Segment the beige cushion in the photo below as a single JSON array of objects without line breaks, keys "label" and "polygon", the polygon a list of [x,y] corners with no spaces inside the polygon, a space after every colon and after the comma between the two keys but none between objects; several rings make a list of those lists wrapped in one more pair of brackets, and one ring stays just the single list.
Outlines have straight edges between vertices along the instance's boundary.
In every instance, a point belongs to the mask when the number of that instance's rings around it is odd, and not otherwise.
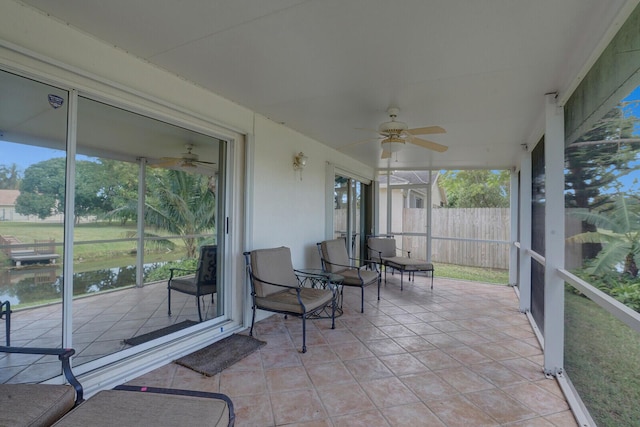
[{"label": "beige cushion", "polygon": [[333,294],[330,290],[309,288],[300,288],[300,296],[305,307],[304,311],[298,300],[295,289],[289,289],[276,293],[271,294],[266,298],[262,298],[256,297],[256,301],[258,308],[277,311],[294,313],[302,315],[305,312],[310,312],[318,308],[326,306],[333,299]]},{"label": "beige cushion", "polygon": [[[369,284],[377,282],[378,277],[378,273],[377,271],[362,269],[352,269],[343,271],[339,274],[345,277],[342,284],[346,286],[365,286]],[[358,277],[358,271],[361,274]]]},{"label": "beige cushion", "polygon": [[423,260],[405,257],[383,257],[383,263],[388,266],[402,270],[409,271],[424,271],[433,270],[433,264]]},{"label": "beige cushion", "polygon": [[[195,276],[191,278],[176,278],[171,280],[171,288],[178,291],[196,296],[198,289]],[[217,285],[200,285],[200,295],[206,295],[218,292],[217,291]]]},{"label": "beige cushion", "polygon": [[209,398],[116,390],[105,390],[94,395],[53,425],[58,426],[106,427],[145,426],[161,427],[168,426],[227,426],[229,422],[229,410],[226,402],[222,400]]},{"label": "beige cushion", "polygon": [[340,274],[348,268],[343,266],[349,266],[350,262],[346,248],[344,239],[335,239],[321,242],[321,249],[324,260],[329,262],[325,266],[328,272]]},{"label": "beige cushion", "polygon": [[265,297],[277,292],[282,292],[284,288],[262,283],[261,280],[268,282],[298,287],[299,283],[293,269],[290,250],[287,246],[278,248],[260,249],[251,251],[251,268],[255,279],[254,284],[257,297]]},{"label": "beige cushion", "polygon": [[68,385],[34,384],[0,384],[0,426],[49,426],[73,408],[75,401],[75,391],[73,387]]},{"label": "beige cushion", "polygon": [[393,238],[369,238],[367,243],[369,250],[369,258],[377,262],[381,262],[380,256],[385,257],[396,257],[396,240]]}]

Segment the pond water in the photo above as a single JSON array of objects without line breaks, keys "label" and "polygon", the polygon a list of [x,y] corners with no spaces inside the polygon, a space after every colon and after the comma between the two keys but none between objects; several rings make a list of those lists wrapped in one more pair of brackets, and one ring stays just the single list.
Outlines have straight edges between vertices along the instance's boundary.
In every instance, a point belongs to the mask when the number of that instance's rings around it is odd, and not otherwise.
[{"label": "pond water", "polygon": [[[0,301],[9,301],[13,307],[21,304],[36,304],[42,302],[61,299],[62,291],[62,266],[40,266],[31,268],[7,270],[0,272]],[[77,273],[73,274],[73,295],[75,296],[100,292],[135,285],[136,269],[134,265]],[[144,264],[145,276],[152,270],[165,263]]]}]

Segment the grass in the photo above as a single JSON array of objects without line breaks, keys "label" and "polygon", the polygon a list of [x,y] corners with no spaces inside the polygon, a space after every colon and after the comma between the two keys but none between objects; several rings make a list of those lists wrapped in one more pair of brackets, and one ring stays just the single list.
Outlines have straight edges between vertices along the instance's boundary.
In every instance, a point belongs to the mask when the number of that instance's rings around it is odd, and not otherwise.
[{"label": "grass", "polygon": [[434,263],[435,277],[443,277],[455,279],[506,285],[508,284],[509,275],[507,270],[491,269],[487,268],[463,266],[451,264]]},{"label": "grass", "polygon": [[[120,266],[131,265],[130,261],[123,261],[128,258],[135,260],[136,241],[132,241],[99,243],[75,244],[73,250],[76,263],[86,263],[93,268]],[[63,224],[49,223],[0,222],[0,235],[9,235],[14,236],[24,243],[31,243],[37,239],[54,239],[56,243],[56,252],[61,255],[63,251],[62,245],[63,241]],[[129,233],[133,233],[137,230],[135,224],[123,226],[116,223],[82,223],[75,226],[74,231],[74,242],[92,242],[111,239],[125,239]],[[178,238],[172,241],[176,246],[173,252],[183,254],[184,243]],[[153,262],[163,259],[161,254],[145,254],[145,262]],[[87,267],[79,265],[80,271],[87,271]],[[123,259],[122,265],[113,261],[117,259]],[[166,233],[157,233],[161,235]]]},{"label": "grass", "polygon": [[565,298],[565,367],[568,375],[598,426],[605,427],[638,425],[640,418],[640,377],[638,370],[640,363],[640,334],[628,327],[591,301],[584,297],[568,291]]}]

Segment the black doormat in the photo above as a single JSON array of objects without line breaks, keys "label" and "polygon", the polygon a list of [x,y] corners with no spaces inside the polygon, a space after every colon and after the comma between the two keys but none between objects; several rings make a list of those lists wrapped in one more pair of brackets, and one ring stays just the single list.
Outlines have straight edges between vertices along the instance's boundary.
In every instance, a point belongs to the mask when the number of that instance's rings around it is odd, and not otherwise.
[{"label": "black doormat", "polygon": [[191,320],[186,320],[181,322],[138,336],[127,339],[124,340],[124,343],[132,346],[141,344],[152,340],[169,334],[189,327],[198,324],[198,322]]},{"label": "black doormat", "polygon": [[234,334],[195,352],[176,360],[175,363],[186,367],[207,376],[213,376],[247,356],[267,343],[246,335]]}]

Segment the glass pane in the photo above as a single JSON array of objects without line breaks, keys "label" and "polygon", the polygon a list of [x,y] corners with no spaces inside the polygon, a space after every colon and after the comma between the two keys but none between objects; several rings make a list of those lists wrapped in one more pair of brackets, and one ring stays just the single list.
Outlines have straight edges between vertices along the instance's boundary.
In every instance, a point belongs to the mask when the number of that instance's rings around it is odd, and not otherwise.
[{"label": "glass pane", "polygon": [[[62,347],[62,303],[63,286],[61,265],[63,261],[67,110],[68,92],[56,88],[0,71],[0,249],[0,302],[10,302],[12,312],[10,338],[11,344],[17,346]],[[14,355],[0,360],[1,382],[27,382],[40,381],[60,374],[60,364],[55,356],[40,357]],[[5,320],[1,320],[0,341],[5,342]]]},{"label": "glass pane", "polygon": [[[194,277],[202,244],[216,244],[216,183],[219,143],[217,139],[128,111],[81,97],[78,108],[78,136],[76,166],[76,224],[74,232],[74,346],[77,350],[76,363],[84,363],[135,345],[138,340],[130,341],[148,333],[154,334],[151,338],[162,338],[183,321],[200,322],[195,295],[172,291],[171,316],[168,315],[167,286],[171,268],[181,268],[175,274],[190,279]],[[203,321],[223,315],[219,292],[213,299],[209,294],[198,301],[203,312]],[[140,190],[142,157],[149,164],[143,168],[145,187]],[[144,214],[140,209],[140,200],[144,206]],[[216,269],[219,280],[222,269]]]},{"label": "glass pane", "polygon": [[[565,204],[567,241],[565,263],[566,268],[600,290],[636,311],[640,311],[640,277],[637,272],[640,261],[637,248],[640,231],[640,97],[639,86],[616,106],[594,123],[591,129],[573,141],[569,141],[565,151]],[[640,417],[636,404],[640,396],[640,378],[637,374],[637,367],[640,362],[640,334],[618,321],[613,316],[570,287],[566,294],[565,366],[571,380],[594,420],[601,426],[633,425]]]},{"label": "glass pane", "polygon": [[348,230],[348,214],[349,192],[349,179],[341,176],[335,176],[334,193],[334,238],[346,238]]},{"label": "glass pane", "polygon": [[363,224],[362,212],[361,208],[362,204],[362,185],[359,181],[351,180],[352,190],[351,189],[352,199],[351,207],[352,217],[352,257],[356,259],[360,259],[360,237]]}]

